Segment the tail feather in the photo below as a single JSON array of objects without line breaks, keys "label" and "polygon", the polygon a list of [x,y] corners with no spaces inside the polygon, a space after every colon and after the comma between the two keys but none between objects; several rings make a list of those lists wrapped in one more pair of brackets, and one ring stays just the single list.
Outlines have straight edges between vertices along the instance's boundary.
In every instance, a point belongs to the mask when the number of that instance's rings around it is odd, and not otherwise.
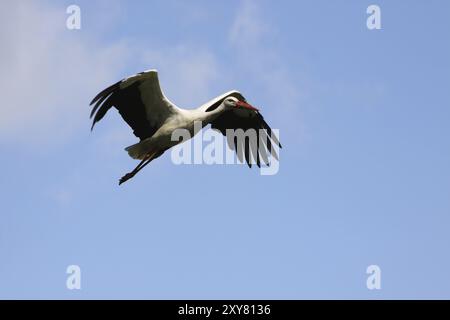
[{"label": "tail feather", "polygon": [[138,159],[142,160],[149,152],[148,148],[146,148],[146,145],[144,141],[142,141],[140,142],[135,144],[127,147],[125,149],[128,153],[129,156],[134,159]]}]

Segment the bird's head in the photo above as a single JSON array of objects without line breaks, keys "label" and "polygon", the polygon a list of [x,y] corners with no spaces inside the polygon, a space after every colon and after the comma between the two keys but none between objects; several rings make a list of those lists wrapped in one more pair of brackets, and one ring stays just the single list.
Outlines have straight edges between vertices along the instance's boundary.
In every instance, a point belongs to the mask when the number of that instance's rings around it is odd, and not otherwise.
[{"label": "bird's head", "polygon": [[234,108],[251,110],[254,111],[259,111],[258,109],[244,101],[240,101],[240,100],[234,97],[230,96],[231,97],[227,97],[223,102],[225,108],[230,109]]}]

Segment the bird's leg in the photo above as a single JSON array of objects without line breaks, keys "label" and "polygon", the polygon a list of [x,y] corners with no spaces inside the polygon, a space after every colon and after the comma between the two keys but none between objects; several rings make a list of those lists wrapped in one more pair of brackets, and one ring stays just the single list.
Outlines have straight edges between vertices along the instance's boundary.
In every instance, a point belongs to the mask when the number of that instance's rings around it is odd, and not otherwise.
[{"label": "bird's leg", "polygon": [[149,154],[138,164],[134,170],[124,175],[119,181],[119,185],[120,185],[133,177],[143,168],[149,163],[150,163],[153,158],[153,157],[156,152]]},{"label": "bird's leg", "polygon": [[147,164],[151,161],[151,158],[145,157],[136,167],[134,170],[124,175],[119,181],[119,185],[120,185],[133,177]]}]

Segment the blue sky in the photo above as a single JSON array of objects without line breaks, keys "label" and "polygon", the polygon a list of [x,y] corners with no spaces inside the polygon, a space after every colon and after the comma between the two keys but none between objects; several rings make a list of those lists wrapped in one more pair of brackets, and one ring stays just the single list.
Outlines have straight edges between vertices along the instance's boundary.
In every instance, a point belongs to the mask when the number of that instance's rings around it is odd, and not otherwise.
[{"label": "blue sky", "polygon": [[[188,299],[242,298],[289,299],[312,298],[450,298],[450,258],[448,253],[450,216],[450,126],[450,81],[449,2],[440,1],[285,1],[281,4],[270,1],[77,1],[82,17],[81,30],[66,30],[66,9],[73,1],[2,1],[0,13],[1,69],[0,145],[2,149],[0,236],[0,298],[168,298]],[[90,133],[89,102],[94,95],[108,85],[124,77],[149,68],[158,68],[165,94],[181,107],[194,107],[230,89],[238,89],[259,108],[272,127],[279,129],[282,145],[279,174],[264,176],[241,165],[173,165],[169,153],[156,160],[127,184],[118,187],[117,179],[136,165],[122,149],[136,141],[130,130],[113,111]],[[366,267],[373,264],[382,268],[381,290],[366,289]],[[81,266],[81,290],[66,289],[66,267],[73,264]],[[381,7],[382,30],[368,30],[366,8],[373,3]]]}]

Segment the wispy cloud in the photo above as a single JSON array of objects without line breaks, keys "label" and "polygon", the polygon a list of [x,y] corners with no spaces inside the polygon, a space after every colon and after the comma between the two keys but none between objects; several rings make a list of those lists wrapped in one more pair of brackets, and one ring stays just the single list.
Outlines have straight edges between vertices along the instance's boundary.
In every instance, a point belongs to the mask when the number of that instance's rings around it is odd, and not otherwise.
[{"label": "wispy cloud", "polygon": [[168,97],[176,103],[183,107],[195,107],[204,101],[211,99],[212,90],[211,86],[219,77],[220,67],[215,54],[208,48],[190,44],[180,44],[167,48],[159,48],[152,50],[142,50],[142,59],[144,65],[150,65],[162,71],[159,76],[163,89]]},{"label": "wispy cloud", "polygon": [[0,86],[2,90],[2,102],[0,108],[0,142],[11,141],[44,144],[51,136],[53,140],[63,137],[76,128],[80,120],[88,112],[79,112],[79,108],[86,107],[87,97],[93,94],[92,89],[117,76],[115,68],[126,54],[124,45],[118,44],[106,47],[97,44],[94,39],[81,30],[72,32],[65,27],[65,8],[61,6],[57,9],[30,1],[11,2],[4,3],[0,15],[2,26],[0,33],[2,45],[0,56]]},{"label": "wispy cloud", "polygon": [[237,8],[237,12],[230,29],[229,36],[231,43],[237,46],[240,46],[242,50],[252,51],[255,47],[260,47],[265,38],[270,34],[272,29],[263,21],[261,11],[259,5],[254,1],[243,1],[242,5]]},{"label": "wispy cloud", "polygon": [[242,2],[241,6],[237,8],[237,12],[233,23],[230,28],[229,39],[231,45],[237,54],[239,67],[247,73],[250,73],[253,80],[259,82],[260,87],[267,93],[267,97],[280,108],[284,111],[294,112],[298,111],[298,106],[300,97],[299,90],[296,86],[296,82],[289,71],[289,66],[285,64],[282,53],[274,44],[278,30],[273,26],[269,24],[261,9],[261,5],[256,1],[247,0]]}]

